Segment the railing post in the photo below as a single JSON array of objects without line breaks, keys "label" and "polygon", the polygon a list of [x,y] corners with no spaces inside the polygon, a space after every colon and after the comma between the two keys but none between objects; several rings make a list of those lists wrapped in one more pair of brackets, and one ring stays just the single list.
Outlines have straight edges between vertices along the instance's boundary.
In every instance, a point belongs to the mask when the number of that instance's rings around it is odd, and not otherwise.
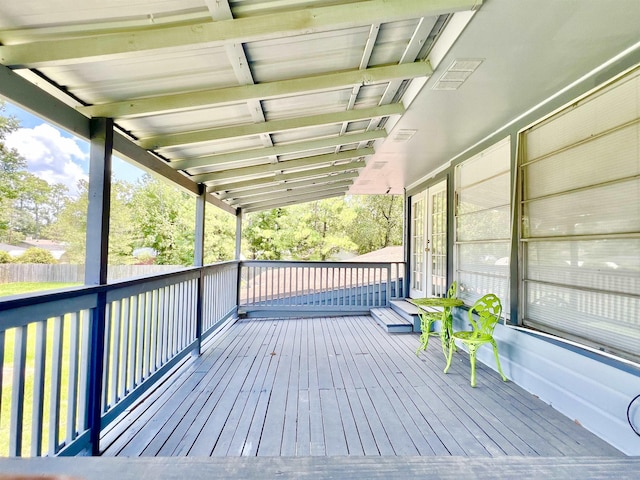
[{"label": "railing post", "polygon": [[204,294],[204,247],[205,225],[206,190],[203,185],[200,185],[200,194],[196,202],[195,237],[194,260],[194,265],[199,267],[199,275],[197,281],[196,319],[196,335],[197,345],[195,353],[198,357],[201,353],[202,335],[203,330]]},{"label": "railing post", "polygon": [[198,356],[201,355],[202,340],[203,326],[203,314],[205,271],[201,266],[199,270],[200,274],[197,280],[197,290],[196,313],[196,335],[197,345],[196,349],[194,353]]},{"label": "railing post", "polygon": [[101,404],[103,382],[104,366],[104,358],[105,344],[104,344],[106,320],[106,292],[99,292],[97,298],[97,304],[92,313],[89,363],[89,390],[88,395],[87,422],[90,433],[90,440],[91,455],[96,456],[100,454],[100,443],[102,403]]},{"label": "railing post", "polygon": [[386,264],[387,275],[387,279],[385,291],[385,306],[388,307],[390,306],[390,299],[392,295],[392,276],[391,263]]}]

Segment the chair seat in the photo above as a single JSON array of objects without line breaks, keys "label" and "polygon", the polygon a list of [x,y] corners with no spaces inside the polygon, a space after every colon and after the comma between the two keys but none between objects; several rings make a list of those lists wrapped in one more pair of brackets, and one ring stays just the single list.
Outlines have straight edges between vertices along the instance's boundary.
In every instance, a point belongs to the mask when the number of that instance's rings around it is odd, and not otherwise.
[{"label": "chair seat", "polygon": [[491,342],[493,338],[491,335],[483,334],[478,334],[472,331],[460,331],[458,332],[454,332],[453,335],[456,339],[463,341],[470,342],[482,343]]},{"label": "chair seat", "polygon": [[[495,358],[498,371],[504,381],[508,380],[502,371],[499,359],[498,348],[493,336],[493,331],[495,326],[501,318],[502,306],[498,297],[493,294],[487,294],[475,302],[468,312],[469,320],[472,330],[470,331],[460,331],[452,333],[448,353],[447,364],[444,370],[446,374],[450,367],[456,339],[463,342],[468,346],[471,371],[471,376],[470,383],[472,387],[476,387],[476,351],[484,344],[491,344],[493,348]],[[477,320],[474,318],[477,314]]]}]

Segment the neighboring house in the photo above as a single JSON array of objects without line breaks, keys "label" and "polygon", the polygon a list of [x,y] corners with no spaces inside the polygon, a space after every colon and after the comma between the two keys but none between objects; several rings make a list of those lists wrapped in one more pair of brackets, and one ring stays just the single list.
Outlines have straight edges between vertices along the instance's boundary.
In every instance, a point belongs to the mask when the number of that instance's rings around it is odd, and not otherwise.
[{"label": "neighboring house", "polygon": [[33,239],[32,237],[28,237],[23,241],[19,242],[19,247],[23,247],[24,250],[31,248],[41,248],[49,251],[55,259],[59,261],[63,256],[66,252],[66,248],[67,248],[65,244],[56,242],[51,240],[41,239]]},{"label": "neighboring house", "polygon": [[404,262],[404,248],[401,244],[400,246],[389,246],[381,249],[357,256],[346,261],[359,262]]},{"label": "neighboring house", "polygon": [[11,257],[15,258],[18,257],[23,254],[26,250],[26,248],[20,246],[16,246],[2,243],[0,243],[0,251],[4,251],[8,253]]}]

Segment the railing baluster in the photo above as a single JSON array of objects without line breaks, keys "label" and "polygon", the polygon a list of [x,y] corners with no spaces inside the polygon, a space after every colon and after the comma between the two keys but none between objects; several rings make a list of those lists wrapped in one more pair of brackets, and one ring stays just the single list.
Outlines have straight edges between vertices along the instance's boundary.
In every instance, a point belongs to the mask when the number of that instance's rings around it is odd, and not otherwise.
[{"label": "railing baluster", "polygon": [[22,456],[22,450],[23,423],[24,403],[24,397],[26,366],[27,326],[15,328],[14,335],[13,377],[12,388],[11,413],[10,425],[11,429],[9,443],[9,454],[12,456]]},{"label": "railing baluster", "polygon": [[3,390],[3,378],[5,350],[5,332],[3,329],[0,333],[0,417],[2,413],[2,397],[1,393]]},{"label": "railing baluster", "polygon": [[152,302],[152,322],[153,334],[151,339],[152,355],[150,365],[150,374],[156,370],[158,366],[158,361],[160,349],[160,341],[161,335],[159,325],[160,327],[160,309],[159,305],[160,301],[160,292],[158,289],[154,289],[152,293],[153,297]]},{"label": "railing baluster", "polygon": [[[31,438],[31,456],[42,456],[43,431],[44,413],[45,389],[46,349],[46,330],[47,320],[36,322],[35,352],[35,356],[33,382],[33,400]],[[0,393],[2,390],[1,381],[0,383]],[[2,352],[0,352],[0,359],[2,356]]]},{"label": "railing baluster", "polygon": [[[102,392],[101,413],[107,411],[109,404],[109,387],[110,383],[109,370],[109,361],[110,359],[109,354],[111,346],[112,330],[112,319],[111,317],[112,309],[110,304],[106,304],[104,314],[104,326],[103,365],[103,371]],[[95,342],[95,338],[93,338],[91,342]]]},{"label": "railing baluster", "polygon": [[58,316],[53,318],[53,332],[52,355],[50,407],[49,422],[49,455],[55,455],[59,448],[60,410],[61,385],[62,369],[62,345],[64,326],[62,318]]},{"label": "railing baluster", "polygon": [[134,389],[136,385],[136,365],[138,361],[138,351],[137,351],[139,327],[138,302],[138,296],[136,295],[130,297],[130,320],[131,330],[130,344],[129,367],[128,376],[127,391],[130,391]]},{"label": "railing baluster", "polygon": [[145,325],[146,330],[145,337],[145,363],[144,378],[147,378],[152,370],[153,358],[153,349],[155,344],[152,340],[154,339],[154,303],[155,291],[150,291],[145,293],[146,305]]},{"label": "railing baluster", "polygon": [[91,322],[90,318],[91,312],[86,309],[80,312],[81,329],[80,362],[80,372],[78,393],[79,399],[78,412],[79,426],[79,430],[83,431],[87,429],[89,425],[88,420],[88,394],[90,386],[89,381],[90,356],[91,340]]},{"label": "railing baluster", "polygon": [[78,316],[77,311],[67,315],[66,321],[68,322],[70,331],[68,359],[68,372],[66,420],[66,441],[68,442],[74,439],[77,431],[76,427],[77,399],[78,365],[79,340],[78,323]]},{"label": "railing baluster", "polygon": [[111,379],[111,386],[110,405],[116,404],[119,399],[118,393],[119,387],[119,380],[118,376],[120,363],[121,328],[121,301],[117,301],[112,304],[113,308],[111,319],[110,317],[113,334],[111,347],[106,350],[110,352],[110,371],[109,375]]},{"label": "railing baluster", "polygon": [[120,379],[120,398],[123,398],[128,392],[128,374],[127,376],[130,358],[129,357],[129,348],[131,324],[130,317],[130,297],[126,297],[122,299],[122,309],[121,313],[122,323],[122,346],[121,350]]}]

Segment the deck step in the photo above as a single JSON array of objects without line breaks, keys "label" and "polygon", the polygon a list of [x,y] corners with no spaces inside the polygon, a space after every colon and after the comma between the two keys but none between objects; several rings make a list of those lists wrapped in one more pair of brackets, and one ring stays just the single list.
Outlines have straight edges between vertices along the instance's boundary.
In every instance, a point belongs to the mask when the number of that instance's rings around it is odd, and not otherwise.
[{"label": "deck step", "polygon": [[413,332],[420,332],[420,319],[418,313],[418,307],[413,304],[405,299],[399,299],[397,300],[392,300],[390,303],[392,309],[402,317],[406,320],[413,325]]},{"label": "deck step", "polygon": [[397,312],[391,308],[371,308],[371,314],[378,324],[382,326],[388,333],[409,333],[413,331],[413,323],[402,316]]}]

